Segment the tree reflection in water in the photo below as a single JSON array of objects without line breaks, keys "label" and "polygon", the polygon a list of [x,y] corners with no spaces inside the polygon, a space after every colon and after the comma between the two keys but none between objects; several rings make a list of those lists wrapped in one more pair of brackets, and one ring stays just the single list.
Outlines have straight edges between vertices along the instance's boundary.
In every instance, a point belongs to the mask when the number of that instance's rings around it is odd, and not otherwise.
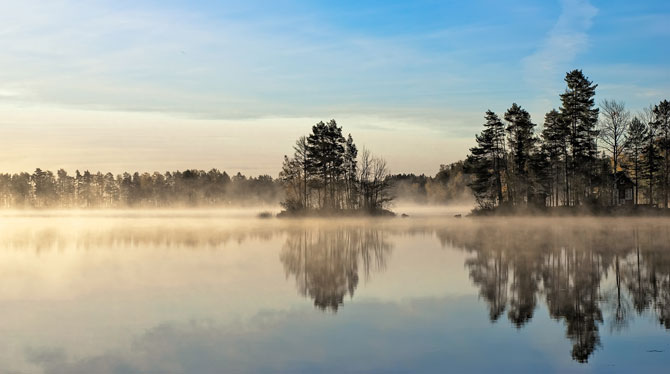
[{"label": "tree reflection in water", "polygon": [[382,270],[385,266],[385,260],[392,247],[384,238],[384,233],[381,229],[367,228],[339,228],[341,229],[290,232],[280,255],[287,277],[291,275],[295,278],[298,290],[301,294],[314,300],[314,305],[320,309],[336,312],[343,303],[346,293],[352,298],[359,281],[359,265],[366,279],[372,271]]},{"label": "tree reflection in water", "polygon": [[38,253],[70,247],[89,250],[100,248],[157,248],[220,249],[231,243],[241,243],[247,240],[271,241],[287,236],[279,255],[287,277],[294,277],[299,294],[311,299],[318,309],[335,312],[341,307],[347,294],[352,297],[362,278],[384,269],[396,235],[436,235],[442,245],[459,249],[470,254],[464,265],[471,280],[488,306],[490,321],[497,322],[505,315],[513,327],[521,329],[531,321],[539,304],[544,303],[551,318],[564,324],[567,338],[572,342],[571,356],[578,362],[586,362],[601,344],[600,331],[606,326],[612,331],[624,331],[637,316],[653,316],[663,328],[670,330],[670,222],[666,219],[549,219],[483,219],[470,220],[385,221],[381,224],[373,224],[367,221],[356,224],[337,223],[331,226],[293,224],[253,225],[242,229],[223,225],[186,225],[162,222],[158,225],[142,225],[114,224],[102,230],[86,226],[71,233],[58,225],[34,228],[30,225],[0,231],[0,249],[18,249],[31,248]]},{"label": "tree reflection in water", "polygon": [[512,325],[520,329],[531,321],[540,300],[546,304],[551,318],[565,324],[567,337],[572,343],[571,357],[584,364],[601,344],[600,329],[605,325],[613,331],[624,330],[636,315],[652,313],[666,329],[670,328],[670,229],[666,223],[647,220],[592,222],[587,220],[561,221],[559,226],[543,220],[534,222],[512,220],[458,221],[438,228],[430,224],[408,228],[389,228],[349,227],[314,230],[290,231],[280,256],[287,276],[294,276],[299,293],[312,299],[317,308],[337,312],[347,294],[352,298],[359,281],[359,271],[367,277],[371,272],[382,270],[392,247],[385,235],[404,233],[415,234],[435,233],[442,244],[460,248],[471,254],[465,264],[471,279],[488,305],[490,321],[496,322],[505,314]]},{"label": "tree reflection in water", "polygon": [[488,303],[491,322],[496,322],[507,308],[507,316],[513,325],[520,328],[532,318],[539,298],[544,298],[551,317],[566,324],[566,337],[574,344],[570,355],[578,362],[586,362],[601,343],[599,329],[606,319],[612,330],[623,330],[633,317],[651,311],[666,329],[670,329],[670,233],[667,227],[650,221],[632,224],[623,222],[601,225],[592,225],[582,222],[560,226],[525,222],[521,224],[513,222],[490,222],[466,225],[458,224],[446,229],[436,230],[441,241],[464,249],[473,255],[466,263],[471,279],[480,290],[480,296]]}]

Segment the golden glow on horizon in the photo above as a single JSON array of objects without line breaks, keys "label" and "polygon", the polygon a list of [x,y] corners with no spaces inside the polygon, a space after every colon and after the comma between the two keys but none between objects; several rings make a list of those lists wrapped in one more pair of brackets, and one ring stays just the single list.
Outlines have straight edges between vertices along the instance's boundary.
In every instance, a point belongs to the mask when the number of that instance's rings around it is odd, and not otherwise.
[{"label": "golden glow on horizon", "polygon": [[[3,132],[0,143],[4,155],[0,160],[0,172],[31,172],[38,168],[55,171],[62,168],[73,174],[75,169],[119,173],[125,171],[156,171],[217,168],[232,173],[241,172],[247,175],[269,174],[274,177],[278,174],[283,154],[290,153],[297,137],[306,134],[318,118],[271,118],[231,120],[197,119],[159,113],[103,111],[41,107],[3,106],[0,122]],[[404,122],[362,117],[335,117],[345,133],[351,132],[359,148],[366,147],[387,159],[392,172],[436,174],[440,165],[462,159],[473,139],[450,138],[433,130],[415,127]]]}]

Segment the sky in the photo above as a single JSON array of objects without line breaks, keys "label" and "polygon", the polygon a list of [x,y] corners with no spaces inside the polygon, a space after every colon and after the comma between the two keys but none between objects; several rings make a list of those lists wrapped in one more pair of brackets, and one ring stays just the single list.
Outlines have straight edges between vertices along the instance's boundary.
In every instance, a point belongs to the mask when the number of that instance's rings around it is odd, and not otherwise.
[{"label": "sky", "polygon": [[440,165],[464,159],[482,126],[487,108],[501,115],[515,102],[529,111],[539,130],[546,112],[559,106],[566,71],[579,68],[598,85],[596,99],[621,99],[632,112],[670,97],[670,3],[666,1],[574,0],[546,1],[395,1],[308,1],[288,0],[266,1],[148,1],[0,0],[0,172],[31,171],[38,167],[51,170],[156,171],[217,168],[232,173],[276,175],[297,137],[307,134],[316,122],[334,118],[359,145],[386,159],[392,172],[436,174]]}]

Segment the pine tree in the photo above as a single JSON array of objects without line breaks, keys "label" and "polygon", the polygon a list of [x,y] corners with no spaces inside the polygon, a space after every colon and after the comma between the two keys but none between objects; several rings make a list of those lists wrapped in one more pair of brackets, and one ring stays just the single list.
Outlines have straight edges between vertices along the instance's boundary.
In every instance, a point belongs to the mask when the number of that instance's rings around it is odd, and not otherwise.
[{"label": "pine tree", "polygon": [[[552,172],[550,155],[550,151],[546,143],[541,143],[541,145],[538,147],[531,153],[529,161],[529,176],[528,180],[529,190],[529,201],[539,206],[546,206],[547,197],[551,196],[552,176]],[[538,138],[535,143],[540,143]]]},{"label": "pine tree", "polygon": [[477,146],[471,149],[471,154],[466,162],[466,165],[469,171],[474,174],[474,178],[470,185],[480,206],[487,208],[491,208],[503,202],[503,179],[506,167],[505,164],[505,137],[504,126],[497,115],[493,112],[488,110],[485,117],[486,121],[484,125],[484,129],[481,134],[476,136]]},{"label": "pine tree", "polygon": [[467,156],[466,163],[466,171],[473,176],[472,181],[468,184],[472,191],[479,206],[484,209],[490,209],[496,206],[497,198],[496,193],[492,186],[495,186],[494,169],[494,155],[493,151],[495,142],[493,133],[489,128],[482,130],[481,134],[475,136],[477,145],[470,149],[470,155]]},{"label": "pine tree", "polygon": [[664,100],[654,107],[653,111],[655,118],[653,125],[657,131],[659,136],[658,143],[663,156],[662,178],[661,182],[663,201],[663,207],[668,208],[670,189],[670,103],[668,100]]},{"label": "pine tree", "polygon": [[576,205],[580,204],[580,196],[585,195],[590,197],[592,188],[591,181],[594,169],[594,161],[597,156],[596,137],[598,133],[596,128],[599,110],[594,107],[594,98],[597,85],[587,79],[581,70],[574,70],[567,73],[565,79],[567,86],[566,91],[560,95],[562,105],[560,109],[561,115],[568,125],[569,131],[569,138],[572,158],[570,164],[568,194],[572,193],[573,197],[572,203]]},{"label": "pine tree", "polygon": [[642,169],[642,173],[647,181],[648,191],[648,205],[654,205],[654,184],[656,183],[657,173],[660,170],[662,157],[661,156],[656,141],[655,130],[654,126],[649,126],[647,140],[644,149],[644,163]]},{"label": "pine tree", "polygon": [[348,209],[355,209],[357,200],[356,195],[356,191],[357,161],[358,151],[351,134],[349,134],[346,141],[343,166],[345,173],[344,181],[345,185],[345,195],[346,205]]},{"label": "pine tree", "polygon": [[344,174],[343,168],[345,147],[346,141],[342,135],[342,128],[337,126],[335,120],[332,120],[327,124],[320,122],[312,127],[312,133],[307,138],[307,145],[306,152],[307,156],[310,160],[309,167],[310,174],[319,177],[319,191],[321,193],[321,207],[332,209],[337,208],[337,202],[335,196],[336,187],[340,177]]},{"label": "pine tree", "polygon": [[527,203],[530,199],[530,190],[528,184],[529,166],[530,157],[533,152],[536,140],[533,134],[533,128],[536,126],[531,121],[529,113],[515,103],[509,108],[504,117],[508,124],[506,131],[508,135],[507,139],[509,144],[510,160],[511,161],[509,170],[512,177],[510,179],[512,186],[512,204],[518,204],[525,200]]},{"label": "pine tree", "polygon": [[[544,128],[541,135],[541,139],[548,155],[550,172],[548,176],[553,179],[551,183],[553,187],[554,197],[554,206],[558,206],[560,185],[561,167],[563,167],[563,172],[567,173],[568,167],[568,140],[569,132],[565,122],[557,110],[554,109],[545,115]],[[567,199],[568,193],[566,190],[565,194],[564,203],[567,204]],[[567,174],[565,174],[565,181],[567,181]],[[567,182],[565,186],[567,189]]]},{"label": "pine tree", "polygon": [[641,176],[642,157],[644,153],[645,144],[647,143],[648,131],[647,125],[642,122],[638,117],[634,117],[631,122],[627,132],[627,138],[624,147],[625,153],[632,168],[632,173],[634,178],[635,188],[635,205],[637,205],[639,201],[639,180]]},{"label": "pine tree", "polygon": [[492,137],[492,147],[491,152],[497,199],[499,205],[504,201],[503,192],[503,180],[506,169],[506,156],[505,133],[505,129],[504,125],[496,114],[490,110],[488,110],[485,117],[486,123],[484,124],[485,128],[490,129]]},{"label": "pine tree", "polygon": [[294,151],[293,161],[296,165],[295,166],[299,169],[298,172],[300,176],[300,185],[301,205],[303,209],[310,209],[309,192],[309,187],[308,185],[310,177],[309,171],[310,169],[310,159],[307,154],[307,139],[305,136],[301,136],[293,147]]}]

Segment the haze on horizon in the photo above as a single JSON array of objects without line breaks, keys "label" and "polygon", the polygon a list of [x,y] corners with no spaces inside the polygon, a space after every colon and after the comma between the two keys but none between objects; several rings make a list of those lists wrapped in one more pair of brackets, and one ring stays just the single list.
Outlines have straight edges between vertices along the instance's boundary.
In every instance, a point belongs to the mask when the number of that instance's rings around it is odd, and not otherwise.
[{"label": "haze on horizon", "polygon": [[0,169],[4,172],[31,171],[38,167],[51,170],[158,171],[193,168],[276,176],[295,139],[318,121],[334,118],[355,140],[388,160],[391,171],[434,174],[441,164],[463,159],[481,126],[487,108],[501,113],[515,101],[529,111],[535,123],[542,124],[544,113],[559,106],[565,72],[578,67],[598,85],[596,100],[610,98],[624,101],[634,111],[670,96],[669,37],[670,3],[659,1],[642,2],[565,0],[550,2],[517,1],[504,4],[493,1],[473,1],[465,4],[424,1],[345,1],[327,5],[304,1],[223,1],[99,1],[82,3],[69,0],[44,3],[30,0],[0,3],[0,150]]}]

